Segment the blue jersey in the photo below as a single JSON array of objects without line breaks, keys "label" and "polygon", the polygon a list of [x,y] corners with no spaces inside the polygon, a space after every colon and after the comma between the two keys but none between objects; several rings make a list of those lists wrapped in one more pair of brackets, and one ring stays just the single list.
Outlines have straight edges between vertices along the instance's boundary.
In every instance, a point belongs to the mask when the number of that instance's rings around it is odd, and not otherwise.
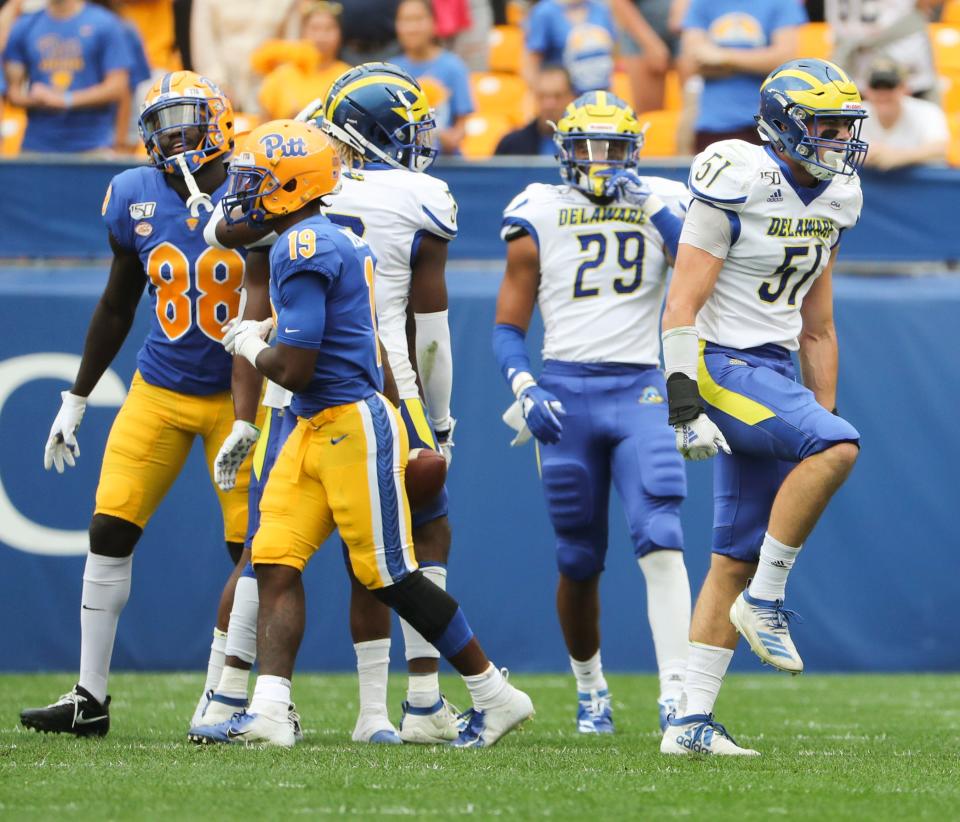
[{"label": "blue jersey", "polygon": [[[185,203],[166,180],[164,172],[149,166],[126,170],[112,179],[101,211],[108,230],[120,247],[137,252],[147,276],[152,312],[150,331],[138,355],[138,367],[143,378],[150,384],[191,395],[206,395],[230,389],[232,361],[221,344],[223,323],[237,314],[246,252],[211,248],[204,240],[203,231],[208,215],[201,210],[199,218],[192,217]],[[226,181],[211,197],[216,204],[226,189]]]},{"label": "blue jersey", "polygon": [[[74,91],[100,84],[111,70],[134,68],[129,37],[120,18],[102,7],[87,2],[77,14],[65,19],[58,19],[43,11],[22,15],[13,25],[3,56],[3,61],[23,64],[29,82],[40,82],[62,91]],[[116,117],[116,103],[100,106],[60,111],[41,108],[30,109],[22,147],[23,151],[48,151],[63,152],[84,151],[113,146]]]},{"label": "blue jersey", "polygon": [[311,417],[324,409],[360,401],[383,389],[383,376],[376,330],[373,285],[375,258],[368,245],[349,230],[339,227],[323,216],[317,215],[297,224],[279,237],[270,252],[270,297],[277,319],[277,340],[285,345],[318,350],[313,379],[303,391],[295,393],[290,409],[299,417]]}]

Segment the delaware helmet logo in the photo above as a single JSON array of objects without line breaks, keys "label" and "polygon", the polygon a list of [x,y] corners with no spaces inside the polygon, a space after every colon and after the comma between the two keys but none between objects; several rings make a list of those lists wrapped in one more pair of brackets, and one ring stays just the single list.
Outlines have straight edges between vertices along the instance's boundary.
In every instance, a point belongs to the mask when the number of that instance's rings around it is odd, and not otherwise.
[{"label": "delaware helmet logo", "polygon": [[306,141],[302,138],[294,137],[285,140],[281,134],[271,133],[261,137],[260,142],[264,149],[264,153],[269,160],[279,159],[279,157],[307,157]]},{"label": "delaware helmet logo", "polygon": [[657,388],[653,386],[647,386],[643,391],[638,401],[641,404],[660,404],[664,402],[664,398]]}]

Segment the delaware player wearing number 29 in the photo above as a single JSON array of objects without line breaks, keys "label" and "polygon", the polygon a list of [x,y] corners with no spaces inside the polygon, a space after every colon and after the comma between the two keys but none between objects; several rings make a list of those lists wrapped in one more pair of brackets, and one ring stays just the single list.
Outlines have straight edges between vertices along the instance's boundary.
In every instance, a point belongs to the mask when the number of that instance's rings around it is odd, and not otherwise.
[{"label": "delaware player wearing number 29", "polygon": [[[686,683],[681,707],[662,737],[662,753],[757,754],[739,746],[713,718],[713,707],[740,632],[763,662],[797,675],[804,666],[791,638],[784,604],[786,580],[803,543],[857,459],[860,435],[836,413],[838,346],[833,322],[832,271],[843,231],[857,223],[863,202],[857,173],[868,147],[857,137],[865,115],[856,86],[840,68],[822,59],[790,61],[774,71],[761,86],[758,122],[763,147],[735,140],[711,144],[692,164],[689,186],[695,198],[688,211],[663,321],[663,342],[670,410],[679,449],[690,460],[717,456],[714,475],[714,533],[712,562],[693,615]],[[790,353],[798,350],[803,384],[797,381]]]},{"label": "delaware player wearing number 29", "polygon": [[[118,618],[129,596],[133,550],[148,520],[180,472],[196,437],[202,438],[209,466],[232,425],[231,359],[221,346],[221,326],[237,312],[245,259],[242,253],[209,248],[202,236],[206,215],[199,205],[211,206],[226,192],[226,157],[233,147],[233,113],[229,102],[212,82],[189,71],[164,75],[148,92],[140,118],[141,132],[153,165],[124,171],[112,180],[102,207],[114,256],[108,283],[92,318],[74,387],[62,393],[63,404],[52,427],[45,453],[45,465],[61,472],[80,455],[76,436],[87,398],[127,337],[143,288],[147,286],[152,308],[150,330],[139,354],[131,388],[112,426],[103,459],[83,581],[80,678],[76,687],[51,706],[21,712],[24,725],[44,731],[105,735],[109,727],[107,681]],[[218,493],[227,545],[235,562],[242,544],[246,522],[246,495]],[[219,623],[226,629],[233,576],[221,601]]]},{"label": "delaware player wearing number 29", "polygon": [[[613,732],[610,694],[601,668],[598,588],[608,543],[608,509],[611,479],[623,500],[634,550],[646,581],[649,616],[661,680],[660,710],[661,728],[679,698],[685,664],[691,591],[683,559],[679,507],[686,493],[685,473],[668,426],[657,327],[669,263],[675,254],[687,192],[682,184],[654,177],[640,177],[635,170],[644,138],[631,107],[610,93],[593,91],[572,102],[557,126],[556,140],[564,186],[533,184],[511,202],[504,213],[502,234],[507,243],[507,267],[497,303],[494,351],[518,402],[503,418],[521,431],[515,443],[532,433],[538,441],[541,475],[549,514],[556,534],[559,574],[557,608],[578,690],[577,729],[582,733]],[[523,341],[536,302],[545,324],[544,368],[537,383]]]}]

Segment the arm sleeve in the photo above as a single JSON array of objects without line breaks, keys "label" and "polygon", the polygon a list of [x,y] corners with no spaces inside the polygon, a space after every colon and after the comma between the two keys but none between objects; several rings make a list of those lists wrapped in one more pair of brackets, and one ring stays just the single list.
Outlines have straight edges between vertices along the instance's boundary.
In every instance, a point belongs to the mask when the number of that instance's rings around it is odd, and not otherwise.
[{"label": "arm sleeve", "polygon": [[317,271],[310,269],[299,269],[293,273],[286,275],[278,285],[280,301],[277,311],[277,341],[287,345],[300,348],[316,349],[321,348],[325,326],[325,306],[328,290],[331,284],[331,278]]},{"label": "arm sleeve", "polygon": [[431,423],[443,429],[450,415],[450,405],[452,392],[453,372],[451,341],[448,320],[448,310],[438,312],[414,315],[416,330],[416,355],[418,370]]},{"label": "arm sleeve", "polygon": [[739,216],[723,209],[709,205],[696,199],[688,209],[680,237],[680,243],[691,245],[704,251],[720,259],[725,259],[731,247],[736,240],[734,233],[739,234]]},{"label": "arm sleeve", "polygon": [[499,323],[494,326],[493,337],[493,350],[502,374],[508,385],[514,390],[513,381],[518,374],[530,374],[532,369],[528,353],[525,346],[525,332],[517,326],[505,323]]}]

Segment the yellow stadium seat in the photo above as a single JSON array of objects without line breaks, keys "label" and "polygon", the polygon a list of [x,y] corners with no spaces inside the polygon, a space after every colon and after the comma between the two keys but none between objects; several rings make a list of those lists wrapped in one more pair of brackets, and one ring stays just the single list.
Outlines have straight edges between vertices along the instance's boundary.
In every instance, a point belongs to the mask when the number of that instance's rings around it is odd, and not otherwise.
[{"label": "yellow stadium seat", "polygon": [[939,73],[944,73],[960,71],[960,25],[955,25],[943,23],[929,25],[930,36],[936,67]]},{"label": "yellow stadium seat", "polygon": [[941,104],[944,110],[948,115],[953,114],[960,114],[960,72],[950,72],[939,77],[939,81],[941,94]]},{"label": "yellow stadium seat", "polygon": [[664,109],[671,110],[678,110],[682,108],[683,91],[678,72],[671,70],[666,74],[664,96]]},{"label": "yellow stadium seat", "polygon": [[529,102],[526,85],[520,77],[514,74],[487,72],[473,72],[470,77],[471,88],[477,112],[486,115],[499,114],[507,117],[513,127],[517,127],[526,123],[532,116],[532,107]]},{"label": "yellow stadium seat", "polygon": [[526,16],[527,10],[526,5],[518,0],[508,0],[506,8],[506,15],[508,24],[515,26],[521,26]]},{"label": "yellow stadium seat", "polygon": [[489,36],[490,54],[490,71],[495,72],[519,74],[523,47],[523,32],[519,26],[507,25],[509,26],[495,26],[491,31]]},{"label": "yellow stadium seat", "polygon": [[13,156],[19,153],[26,126],[26,111],[6,104],[3,108],[2,120],[0,118],[0,156]]},{"label": "yellow stadium seat", "polygon": [[512,129],[509,119],[503,115],[491,114],[487,115],[475,113],[468,116],[465,126],[466,135],[461,145],[461,149],[464,156],[470,159],[486,158],[492,155],[501,137]]},{"label": "yellow stadium seat", "polygon": [[955,24],[960,24],[960,0],[948,0],[941,14],[941,22]]},{"label": "yellow stadium seat", "polygon": [[951,137],[951,143],[948,152],[948,162],[953,166],[960,167],[960,114],[952,114],[949,118]]},{"label": "yellow stadium seat", "polygon": [[828,24],[819,22],[805,24],[799,27],[798,36],[798,53],[800,57],[811,58],[828,59],[832,50],[832,34]]},{"label": "yellow stadium seat", "polygon": [[615,71],[612,78],[611,89],[612,93],[624,100],[632,107],[634,103],[631,84],[628,74],[623,71]]},{"label": "yellow stadium seat", "polygon": [[677,155],[677,136],[680,114],[679,110],[657,110],[645,112],[639,117],[641,124],[650,124],[645,133],[645,140],[642,157],[668,157]]}]

